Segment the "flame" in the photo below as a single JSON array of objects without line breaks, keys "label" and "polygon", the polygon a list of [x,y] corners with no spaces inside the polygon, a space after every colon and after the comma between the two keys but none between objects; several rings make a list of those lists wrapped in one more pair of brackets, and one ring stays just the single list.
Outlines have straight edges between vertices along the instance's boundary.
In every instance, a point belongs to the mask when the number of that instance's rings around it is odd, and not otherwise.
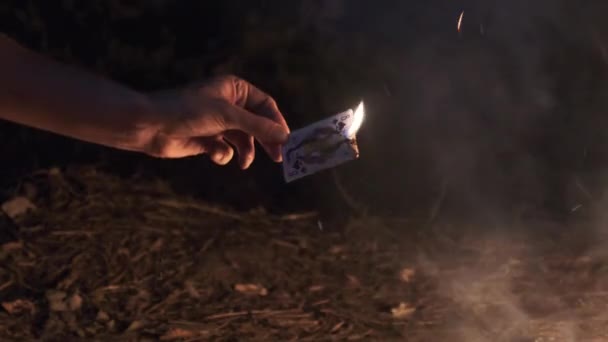
[{"label": "flame", "polygon": [[348,129],[347,134],[348,138],[352,138],[356,134],[360,127],[363,121],[365,114],[364,105],[363,100],[358,106],[353,115],[354,115],[353,121]]},{"label": "flame", "polygon": [[459,17],[457,25],[457,31],[460,32],[461,32],[461,28],[464,14],[464,11],[462,11]]}]

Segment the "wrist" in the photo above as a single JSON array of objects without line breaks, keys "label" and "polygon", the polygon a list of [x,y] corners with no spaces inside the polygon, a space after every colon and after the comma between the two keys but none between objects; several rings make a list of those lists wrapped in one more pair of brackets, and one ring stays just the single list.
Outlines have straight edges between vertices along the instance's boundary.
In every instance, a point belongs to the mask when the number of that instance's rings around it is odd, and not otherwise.
[{"label": "wrist", "polygon": [[162,116],[162,108],[153,98],[147,94],[139,94],[133,101],[133,109],[129,115],[131,118],[130,122],[127,126],[127,136],[126,140],[122,146],[115,146],[118,148],[126,149],[147,154],[155,143],[163,127]]}]

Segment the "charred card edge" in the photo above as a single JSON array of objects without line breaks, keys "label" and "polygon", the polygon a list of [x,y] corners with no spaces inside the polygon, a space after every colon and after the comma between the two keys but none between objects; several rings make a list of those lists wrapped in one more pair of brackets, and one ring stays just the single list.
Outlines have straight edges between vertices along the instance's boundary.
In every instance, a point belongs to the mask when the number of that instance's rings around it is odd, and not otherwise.
[{"label": "charred card edge", "polygon": [[351,145],[355,155],[356,156],[352,159],[355,160],[359,159],[360,155],[357,139],[356,134],[350,138],[350,145]]}]

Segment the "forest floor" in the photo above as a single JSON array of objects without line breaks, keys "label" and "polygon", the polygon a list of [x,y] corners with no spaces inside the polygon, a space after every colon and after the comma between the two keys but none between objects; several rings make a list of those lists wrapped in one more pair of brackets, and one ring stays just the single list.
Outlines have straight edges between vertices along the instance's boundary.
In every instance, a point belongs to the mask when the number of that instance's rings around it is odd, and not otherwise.
[{"label": "forest floor", "polygon": [[566,225],[548,220],[512,223],[498,229],[443,221],[431,224],[408,218],[356,217],[344,222],[323,222],[314,212],[277,216],[263,211],[237,212],[178,195],[162,183],[118,178],[89,168],[43,170],[24,178],[15,191],[15,197],[4,204],[3,235],[12,230],[15,236],[5,239],[0,248],[0,336],[1,340],[226,341],[254,340],[265,341],[378,340],[389,341],[608,341],[608,262],[607,235],[595,224],[584,222]]}]

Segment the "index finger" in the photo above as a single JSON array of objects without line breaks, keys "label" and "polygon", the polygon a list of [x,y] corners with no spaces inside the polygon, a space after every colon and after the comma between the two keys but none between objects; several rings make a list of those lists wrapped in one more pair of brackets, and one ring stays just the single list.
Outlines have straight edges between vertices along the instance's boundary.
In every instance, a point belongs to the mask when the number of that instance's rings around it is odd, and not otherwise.
[{"label": "index finger", "polygon": [[244,108],[250,112],[270,119],[278,123],[286,128],[289,133],[290,131],[285,119],[278,107],[276,101],[270,96],[252,84],[245,80],[237,78],[235,86],[237,91],[237,102],[243,105]]}]

